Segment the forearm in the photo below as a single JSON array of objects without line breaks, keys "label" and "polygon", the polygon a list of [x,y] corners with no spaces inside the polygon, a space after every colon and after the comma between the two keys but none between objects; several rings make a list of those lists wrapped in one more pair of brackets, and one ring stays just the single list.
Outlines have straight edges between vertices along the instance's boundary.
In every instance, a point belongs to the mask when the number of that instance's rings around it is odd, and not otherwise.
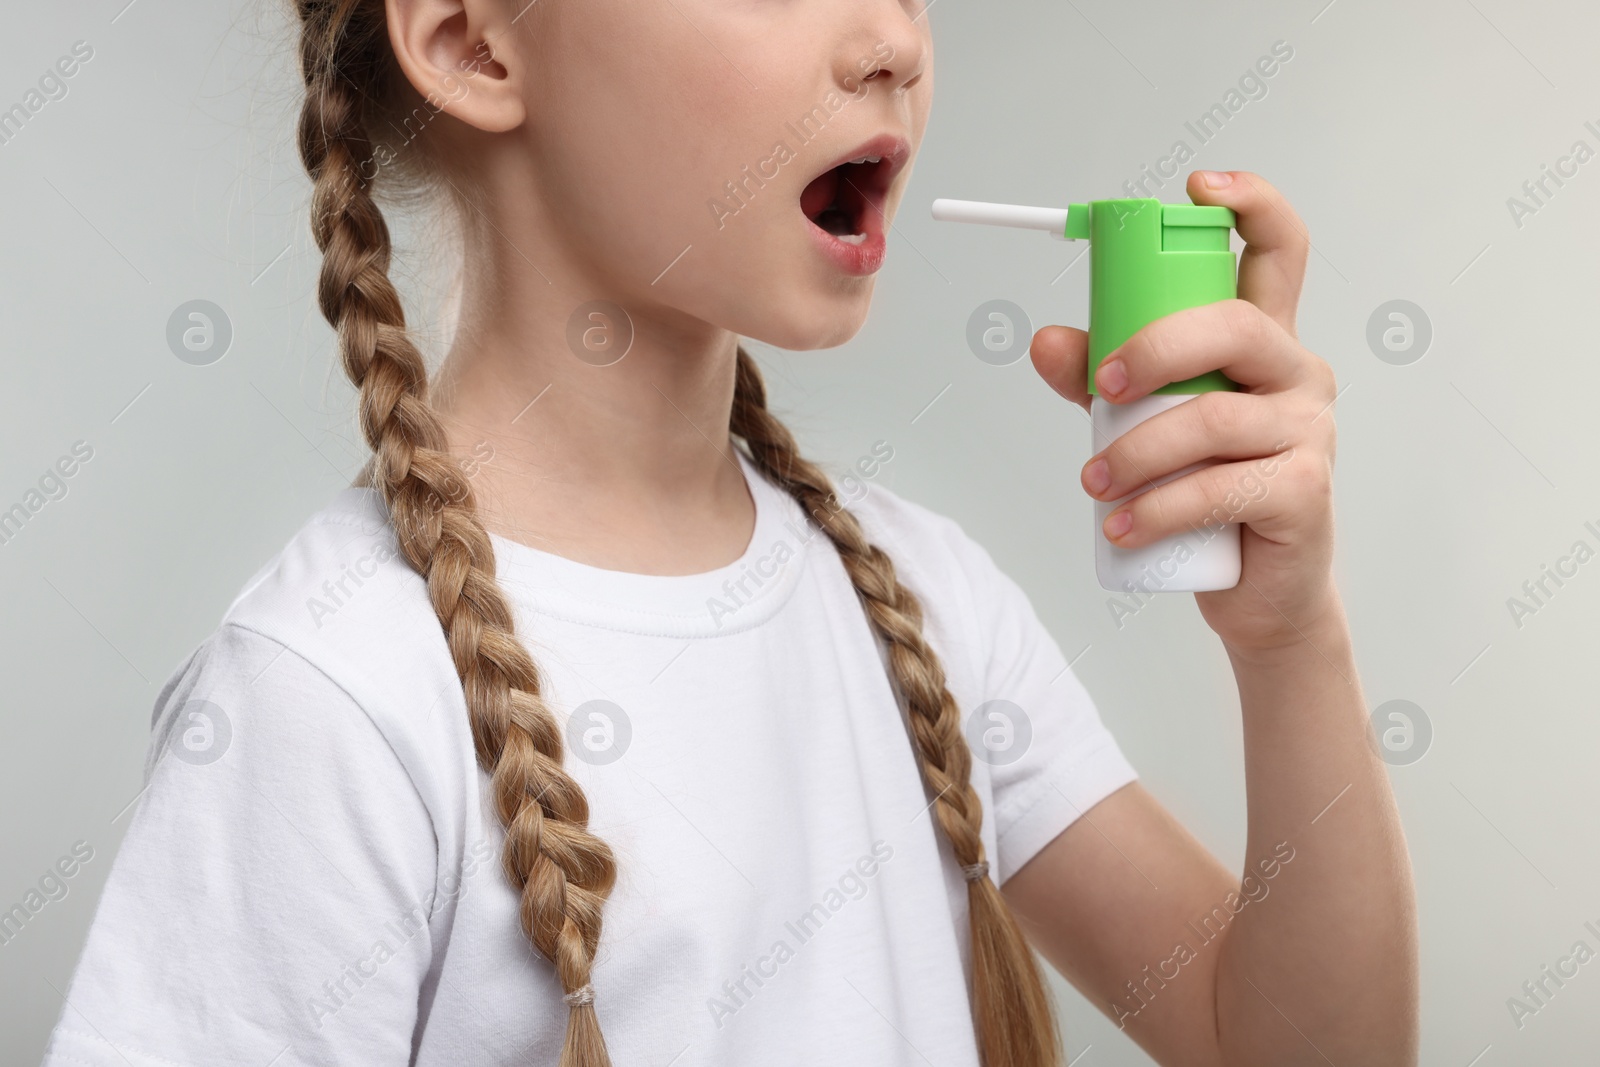
[{"label": "forearm", "polygon": [[[1257,883],[1229,927],[1218,954],[1216,1005],[1222,1057],[1229,1064],[1399,1065],[1416,1063],[1418,993],[1415,906],[1411,871],[1399,818],[1384,765],[1368,741],[1368,713],[1356,670],[1348,628],[1336,593],[1321,618],[1302,627],[1303,641],[1267,656],[1229,650],[1241,697],[1248,801],[1247,873]],[[1292,848],[1292,860],[1272,865]]]}]

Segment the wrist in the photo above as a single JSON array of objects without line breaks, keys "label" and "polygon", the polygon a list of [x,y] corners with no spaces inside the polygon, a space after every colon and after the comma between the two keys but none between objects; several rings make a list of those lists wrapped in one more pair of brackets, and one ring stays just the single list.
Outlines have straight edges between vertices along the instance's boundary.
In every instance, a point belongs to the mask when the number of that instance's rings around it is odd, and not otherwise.
[{"label": "wrist", "polygon": [[1265,644],[1239,644],[1223,639],[1223,643],[1236,672],[1241,669],[1266,670],[1298,667],[1309,658],[1337,665],[1341,671],[1352,655],[1352,641],[1342,603],[1330,577],[1326,590],[1314,601],[1294,613],[1292,621],[1280,640]]}]

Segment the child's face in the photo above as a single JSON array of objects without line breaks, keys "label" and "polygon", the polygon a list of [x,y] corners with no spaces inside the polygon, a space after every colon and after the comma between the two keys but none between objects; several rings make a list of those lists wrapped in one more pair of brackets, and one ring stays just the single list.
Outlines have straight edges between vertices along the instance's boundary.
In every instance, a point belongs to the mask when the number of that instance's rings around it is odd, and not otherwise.
[{"label": "child's face", "polygon": [[[553,233],[635,317],[698,320],[784,348],[807,349],[840,344],[855,334],[865,318],[874,280],[873,247],[888,231],[926,126],[932,95],[931,37],[923,0],[588,0],[542,0],[535,26],[519,37],[527,51],[527,135],[532,167]],[[828,175],[830,167],[876,139],[883,163],[844,168],[842,181]],[[833,228],[869,235],[857,248],[824,234],[812,217]]]}]

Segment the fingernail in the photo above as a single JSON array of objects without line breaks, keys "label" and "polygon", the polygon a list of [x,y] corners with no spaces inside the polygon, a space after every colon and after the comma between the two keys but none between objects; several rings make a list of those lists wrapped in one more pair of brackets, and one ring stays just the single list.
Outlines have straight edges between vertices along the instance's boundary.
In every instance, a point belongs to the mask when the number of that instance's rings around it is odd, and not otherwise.
[{"label": "fingernail", "polygon": [[1209,188],[1220,188],[1229,185],[1233,179],[1232,173],[1209,171],[1202,171],[1203,181]]},{"label": "fingernail", "polygon": [[1111,476],[1108,463],[1104,458],[1097,458],[1089,464],[1084,473],[1083,479],[1086,486],[1091,493],[1098,494],[1104,493],[1111,483]]},{"label": "fingernail", "polygon": [[1101,364],[1096,376],[1097,386],[1101,391],[1114,395],[1122,392],[1128,386],[1128,380],[1125,368],[1120,361],[1109,361]]},{"label": "fingernail", "polygon": [[1106,520],[1104,527],[1107,537],[1111,539],[1115,539],[1126,534],[1133,524],[1133,518],[1130,511],[1124,510],[1115,513]]}]

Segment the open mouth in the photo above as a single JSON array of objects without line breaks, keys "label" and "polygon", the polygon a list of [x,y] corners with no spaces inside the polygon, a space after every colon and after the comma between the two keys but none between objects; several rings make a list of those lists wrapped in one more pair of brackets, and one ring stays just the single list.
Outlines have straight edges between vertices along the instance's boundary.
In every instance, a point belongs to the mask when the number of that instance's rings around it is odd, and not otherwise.
[{"label": "open mouth", "polygon": [[815,226],[847,243],[860,244],[866,241],[870,232],[879,232],[884,196],[887,191],[890,165],[882,156],[866,155],[839,165],[819,175],[802,191],[801,210]]},{"label": "open mouth", "polygon": [[893,183],[909,162],[911,145],[905,138],[885,133],[871,138],[835,160],[833,165],[812,179],[800,193],[800,208],[808,223],[813,245],[838,270],[857,277],[872,275],[882,266],[886,253],[886,206]]}]

